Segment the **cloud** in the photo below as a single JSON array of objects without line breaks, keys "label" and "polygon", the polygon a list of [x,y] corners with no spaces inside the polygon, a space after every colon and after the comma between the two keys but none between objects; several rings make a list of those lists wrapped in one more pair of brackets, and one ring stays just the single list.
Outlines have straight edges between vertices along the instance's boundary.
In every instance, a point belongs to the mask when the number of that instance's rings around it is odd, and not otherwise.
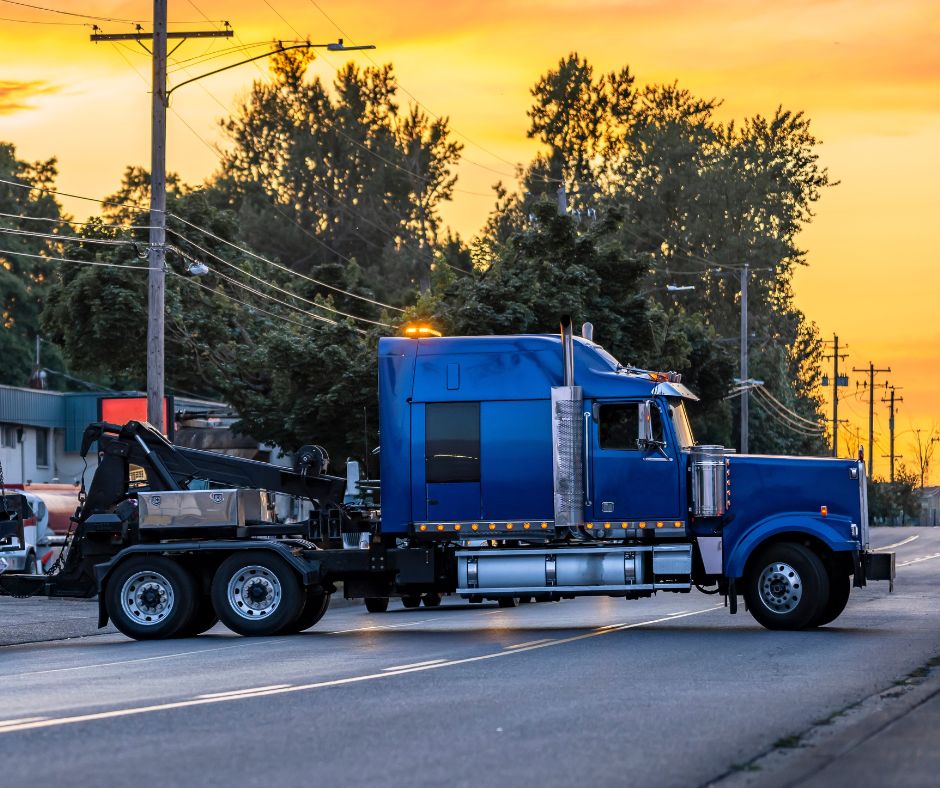
[{"label": "cloud", "polygon": [[32,109],[33,106],[28,99],[57,92],[60,88],[43,80],[26,81],[0,80],[0,115],[11,114],[21,111]]}]

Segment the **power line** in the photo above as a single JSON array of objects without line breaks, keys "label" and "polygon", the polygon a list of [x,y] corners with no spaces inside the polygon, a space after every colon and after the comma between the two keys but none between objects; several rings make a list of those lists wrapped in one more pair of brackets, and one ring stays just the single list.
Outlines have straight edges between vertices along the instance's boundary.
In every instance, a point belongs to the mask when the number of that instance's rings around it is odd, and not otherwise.
[{"label": "power line", "polygon": [[222,290],[217,290],[207,286],[189,277],[170,271],[170,275],[181,279],[195,286],[214,294],[220,295],[229,300],[236,302],[249,310],[261,312],[279,320],[311,330],[313,327],[299,321],[293,320],[255,305],[250,304],[231,295]]},{"label": "power line", "polygon": [[78,226],[95,226],[105,229],[128,230],[149,230],[150,226],[144,225],[108,224],[97,221],[80,221],[58,217],[39,217],[22,214],[16,214],[0,212],[0,217],[11,218],[30,221],[37,221],[66,224]]},{"label": "power line", "polygon": [[[817,424],[807,423],[801,418],[798,420],[790,415],[792,412],[782,406],[775,405],[780,402],[773,398],[768,399],[765,395],[764,402],[765,406],[772,409],[774,413],[791,425],[795,428],[820,435],[825,431],[824,427]],[[754,390],[764,395],[768,393],[760,386],[754,386]]]},{"label": "power line", "polygon": [[40,187],[0,178],[0,183],[31,191],[35,191],[98,203],[97,204],[118,207],[128,207],[143,211],[147,210],[146,208],[132,203],[112,201],[99,199],[62,191]]},{"label": "power line", "polygon": [[134,241],[126,240],[105,239],[99,238],[89,238],[78,236],[68,236],[50,233],[41,233],[11,228],[0,227],[0,234],[38,238],[49,240],[116,246],[131,246],[136,245]]},{"label": "power line", "polygon": [[766,400],[754,399],[755,404],[769,416],[791,431],[805,437],[820,437],[822,433],[805,430],[780,417],[776,412],[768,408]]},{"label": "power line", "polygon": [[83,261],[66,258],[42,255],[10,250],[0,249],[0,254],[18,255],[18,256],[38,259],[49,262],[63,262],[81,265],[116,268],[132,269],[138,271],[147,271],[152,270],[148,267],[144,267],[133,265],[112,263],[108,263],[97,261]]},{"label": "power line", "polygon": [[21,23],[41,25],[68,26],[91,26],[91,23],[73,22],[65,22],[42,20],[30,20],[4,17],[0,17],[0,21],[16,23]]},{"label": "power line", "polygon": [[[342,316],[387,328],[392,328],[389,324],[344,312],[308,299],[262,278],[219,256],[192,241],[180,232],[170,229],[173,234],[190,244],[203,253],[272,289],[316,307]],[[180,254],[187,256],[184,252],[176,247],[171,247]]]},{"label": "power line", "polygon": [[805,418],[795,411],[791,409],[775,397],[764,387],[759,387],[762,395],[769,398],[777,405],[789,415],[796,420],[806,423],[810,428],[818,428],[819,426],[818,422]]},{"label": "power line", "polygon": [[400,312],[404,312],[404,310],[364,296],[356,294],[338,287],[331,285],[272,261],[232,242],[218,236],[210,231],[195,224],[171,212],[169,215],[186,225],[212,238],[273,267],[318,285],[343,294],[387,309],[391,309]]},{"label": "power line", "polygon": [[142,21],[130,19],[111,17],[92,15],[81,13],[67,11],[54,8],[37,5],[16,0],[0,0],[2,2],[6,4],[68,16],[93,20],[132,24],[136,24]]}]

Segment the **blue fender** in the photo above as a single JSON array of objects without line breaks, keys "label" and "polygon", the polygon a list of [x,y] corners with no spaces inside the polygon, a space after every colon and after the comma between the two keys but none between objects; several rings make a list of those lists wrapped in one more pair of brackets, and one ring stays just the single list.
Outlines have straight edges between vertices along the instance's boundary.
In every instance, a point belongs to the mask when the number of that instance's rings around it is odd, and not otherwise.
[{"label": "blue fender", "polygon": [[809,513],[788,513],[771,516],[752,525],[739,536],[735,544],[728,544],[726,536],[723,544],[725,559],[725,576],[737,579],[742,576],[749,557],[768,539],[782,533],[799,533],[814,537],[822,542],[835,552],[859,550],[859,542],[851,536],[851,518],[836,515],[822,516],[817,512]]}]

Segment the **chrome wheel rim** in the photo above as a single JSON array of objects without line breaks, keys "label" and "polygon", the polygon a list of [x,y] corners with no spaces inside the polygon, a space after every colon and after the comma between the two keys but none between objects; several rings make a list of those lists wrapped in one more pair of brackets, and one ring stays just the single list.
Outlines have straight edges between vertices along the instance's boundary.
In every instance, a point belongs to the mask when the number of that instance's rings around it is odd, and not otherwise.
[{"label": "chrome wheel rim", "polygon": [[160,573],[149,571],[142,571],[134,574],[126,580],[122,587],[121,598],[122,610],[126,617],[144,626],[154,626],[164,621],[172,613],[176,601],[172,584]]},{"label": "chrome wheel rim", "polygon": [[781,562],[776,562],[764,568],[760,576],[758,585],[761,601],[768,610],[776,614],[786,614],[791,612],[799,605],[803,591],[803,584],[799,574],[791,565]]},{"label": "chrome wheel rim", "polygon": [[282,597],[282,588],[279,578],[268,568],[258,565],[250,565],[242,568],[231,576],[227,589],[227,597],[230,608],[241,617],[247,620],[260,620],[271,616],[279,607]]}]

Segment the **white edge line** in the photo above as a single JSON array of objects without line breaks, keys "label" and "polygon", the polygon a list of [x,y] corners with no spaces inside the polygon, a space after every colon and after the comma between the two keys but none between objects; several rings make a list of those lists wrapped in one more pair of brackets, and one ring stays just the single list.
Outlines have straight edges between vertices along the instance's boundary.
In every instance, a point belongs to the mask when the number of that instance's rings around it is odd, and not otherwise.
[{"label": "white edge line", "polygon": [[898,542],[891,544],[871,549],[871,552],[876,552],[888,550],[905,545],[919,538],[919,535],[912,535]]},{"label": "white edge line", "polygon": [[679,618],[708,613],[723,608],[724,604],[676,616],[668,616],[640,622],[619,625],[599,631],[594,631],[553,641],[470,657],[451,660],[420,667],[404,668],[397,670],[316,682],[263,691],[257,691],[247,696],[227,695],[223,697],[201,698],[99,712],[11,725],[0,729],[0,735],[8,733],[123,717],[153,712],[171,710],[215,703],[305,691],[329,687],[342,686],[418,672],[477,662],[575,642],[612,633],[675,620]]},{"label": "white edge line", "polygon": [[546,644],[554,641],[554,639],[545,638],[543,639],[535,640],[517,644],[511,645],[504,647],[507,649],[516,649],[542,644]]},{"label": "white edge line", "polygon": [[203,694],[195,697],[198,699],[216,698],[242,696],[248,694],[278,689],[283,689],[292,686],[287,684],[279,684],[249,689],[234,690],[222,692]]},{"label": "white edge line", "polygon": [[934,554],[921,557],[897,564],[898,567],[901,567],[922,562],[940,557],[940,553],[936,553]]},{"label": "white edge line", "polygon": [[36,722],[48,719],[47,717],[26,717],[28,718],[23,718],[0,721],[0,730],[7,726]]},{"label": "white edge line", "polygon": [[403,665],[382,668],[383,671],[396,671],[414,668],[425,667],[445,662],[444,658],[430,660]]}]

